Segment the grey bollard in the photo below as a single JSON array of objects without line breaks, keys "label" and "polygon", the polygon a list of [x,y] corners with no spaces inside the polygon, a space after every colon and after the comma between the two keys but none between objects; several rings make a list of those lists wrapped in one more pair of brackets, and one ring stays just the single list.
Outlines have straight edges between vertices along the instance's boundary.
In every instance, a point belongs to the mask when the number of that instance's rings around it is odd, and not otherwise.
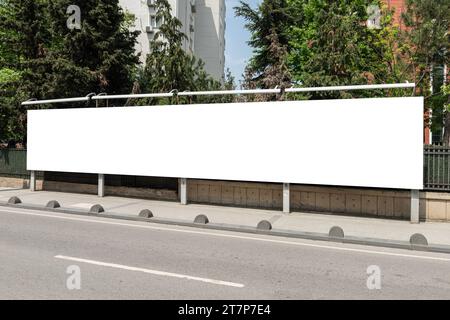
[{"label": "grey bollard", "polygon": [[153,213],[149,210],[147,209],[143,209],[145,210],[141,210],[139,214],[139,217],[146,218],[151,218],[153,217]]},{"label": "grey bollard", "polygon": [[105,211],[103,207],[101,205],[97,204],[93,206],[90,209],[89,213],[95,213],[93,214],[103,213]]},{"label": "grey bollard", "polygon": [[207,216],[202,214],[202,215],[195,216],[197,217],[194,219],[194,223],[199,224],[208,224],[209,222],[209,220]]},{"label": "grey bollard", "polygon": [[428,246],[428,242],[426,238],[423,234],[418,233],[414,233],[410,238],[410,243],[413,248],[416,247],[426,247]]},{"label": "grey bollard", "polygon": [[331,238],[338,239],[343,239],[345,237],[344,232],[342,228],[338,226],[334,226],[330,229],[329,233],[329,237]]},{"label": "grey bollard", "polygon": [[59,203],[57,202],[59,201],[53,200],[52,200],[48,202],[46,206],[46,208],[50,208],[52,209],[59,208],[61,207]]},{"label": "grey bollard", "polygon": [[22,203],[22,202],[18,197],[14,196],[12,197],[8,200],[8,204],[13,204],[13,205]]},{"label": "grey bollard", "polygon": [[257,228],[259,230],[270,231],[272,228],[272,226],[270,222],[266,220],[263,220],[258,223]]}]

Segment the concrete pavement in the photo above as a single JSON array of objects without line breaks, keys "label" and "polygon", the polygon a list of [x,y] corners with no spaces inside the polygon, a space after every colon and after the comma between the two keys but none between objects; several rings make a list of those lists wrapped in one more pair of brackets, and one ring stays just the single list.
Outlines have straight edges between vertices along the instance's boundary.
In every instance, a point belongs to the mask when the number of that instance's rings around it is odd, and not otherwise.
[{"label": "concrete pavement", "polygon": [[0,190],[0,203],[6,203],[11,196],[17,196],[26,204],[45,206],[49,200],[58,200],[62,207],[71,209],[88,210],[93,205],[98,203],[102,205],[108,214],[136,217],[142,209],[150,209],[155,217],[190,222],[199,214],[206,214],[211,222],[249,227],[254,227],[262,220],[267,220],[271,222],[274,229],[282,231],[296,231],[328,234],[331,227],[340,226],[344,231],[346,236],[381,239],[408,242],[413,233],[422,233],[427,239],[430,244],[450,246],[450,223],[438,222],[423,222],[419,224],[412,224],[408,221],[397,220],[346,216],[329,214],[299,213],[284,214],[278,211],[252,209],[191,204],[184,206],[176,202],[156,201],[116,197],[108,197],[100,198],[94,195],[39,191],[34,193],[24,189],[14,190],[4,188]]},{"label": "concrete pavement", "polygon": [[[449,255],[314,241],[171,226],[156,225],[142,222],[114,220],[2,207],[0,211],[0,299],[7,299],[362,299],[450,299],[450,259]],[[71,266],[78,266],[80,271],[81,290],[69,290],[66,285],[69,276],[66,269]],[[371,265],[380,269],[380,289],[369,290],[367,283],[369,276],[367,272]]]}]

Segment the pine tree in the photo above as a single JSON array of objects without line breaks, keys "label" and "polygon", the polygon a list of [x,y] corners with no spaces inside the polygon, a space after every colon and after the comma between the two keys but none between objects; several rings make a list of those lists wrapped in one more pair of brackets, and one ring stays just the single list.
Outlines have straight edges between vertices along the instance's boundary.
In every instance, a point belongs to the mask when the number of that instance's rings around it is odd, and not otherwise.
[{"label": "pine tree", "polygon": [[[0,71],[11,70],[19,77],[14,77],[14,82],[7,81],[2,84],[3,92],[9,92],[10,96],[0,97],[1,117],[7,114],[10,120],[7,126],[8,136],[1,136],[0,140],[26,141],[26,109],[19,103],[30,98],[43,99],[62,98],[87,95],[92,92],[98,93],[105,92],[109,94],[129,93],[132,87],[132,76],[139,61],[134,47],[138,33],[128,31],[127,20],[117,0],[86,0],[79,3],[81,10],[81,29],[68,29],[67,24],[68,17],[67,8],[74,3],[68,0],[3,0],[0,4]],[[14,114],[8,114],[6,109],[14,107]],[[15,89],[14,93],[8,90],[12,84]],[[86,106],[84,105],[70,104],[69,106]]]},{"label": "pine tree", "polygon": [[66,11],[69,5],[73,4],[73,0],[55,0],[49,2],[49,12],[52,23],[51,30],[53,37],[52,57],[54,58],[54,77],[52,81],[52,87],[49,93],[52,97],[65,96],[83,96],[91,92],[113,94],[130,93],[132,86],[132,76],[139,62],[139,58],[135,53],[135,43],[139,32],[127,30],[127,19],[117,0],[85,0],[78,3],[81,10],[81,29],[69,29],[66,24],[68,17]]},{"label": "pine tree", "polygon": [[251,38],[248,42],[250,46],[254,49],[253,55],[248,66],[249,70],[253,75],[252,81],[256,81],[258,87],[267,88],[267,87],[262,79],[268,76],[264,74],[270,66],[274,66],[279,63],[285,63],[280,61],[278,56],[272,56],[273,45],[273,41],[276,37],[278,47],[288,47],[289,43],[287,33],[288,26],[292,23],[294,18],[288,13],[287,0],[263,0],[259,7],[254,9],[245,1],[241,0],[240,5],[234,8],[236,16],[243,17],[246,21],[246,27],[251,33]]},{"label": "pine tree", "polygon": [[[268,49],[272,60],[271,64],[266,67],[263,73],[262,83],[265,88],[272,88],[279,87],[282,91],[287,88],[291,86],[291,73],[290,73],[287,61],[288,54],[287,47],[280,44],[278,36],[275,30],[273,28],[271,33],[268,37],[270,44]],[[274,99],[283,100],[284,96],[284,92],[277,97],[271,98]]]},{"label": "pine tree", "polygon": [[[150,43],[150,54],[147,56],[145,69],[140,79],[140,86],[144,91],[153,93],[177,91],[189,91],[212,90],[221,88],[221,83],[211,78],[204,69],[204,63],[183,50],[182,43],[186,39],[186,35],[181,31],[182,24],[180,20],[173,16],[171,12],[172,8],[167,0],[157,0],[155,4],[156,10],[156,19],[161,22],[159,29]],[[215,102],[216,99],[208,97],[194,97],[187,99],[175,99],[173,102],[179,103],[184,102]],[[168,101],[163,99],[157,100],[150,100],[149,103],[168,103]]]}]

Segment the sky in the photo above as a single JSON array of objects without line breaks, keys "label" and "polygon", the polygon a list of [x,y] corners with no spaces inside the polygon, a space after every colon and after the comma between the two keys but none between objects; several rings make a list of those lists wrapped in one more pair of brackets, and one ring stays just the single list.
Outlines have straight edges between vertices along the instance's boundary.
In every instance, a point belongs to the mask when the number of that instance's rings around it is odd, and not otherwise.
[{"label": "sky", "polygon": [[[252,50],[246,42],[250,39],[250,33],[244,28],[245,20],[240,17],[235,17],[233,8],[239,4],[239,0],[225,0],[226,4],[226,50],[225,54],[226,60],[226,68],[230,68],[230,69],[238,84],[242,77],[246,63],[252,55]],[[254,9],[262,0],[246,0]]]}]

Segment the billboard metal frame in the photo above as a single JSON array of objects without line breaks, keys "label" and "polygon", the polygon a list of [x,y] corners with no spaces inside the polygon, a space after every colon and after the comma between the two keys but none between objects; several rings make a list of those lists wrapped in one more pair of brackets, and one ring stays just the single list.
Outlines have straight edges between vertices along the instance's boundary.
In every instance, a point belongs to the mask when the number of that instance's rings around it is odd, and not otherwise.
[{"label": "billboard metal frame", "polygon": [[[207,96],[230,95],[276,94],[313,92],[336,91],[371,90],[394,89],[413,89],[412,96],[415,92],[415,83],[408,83],[386,84],[362,85],[300,88],[282,88],[266,89],[244,90],[197,91],[193,92],[189,91],[179,92],[176,90],[166,93],[130,94],[132,95],[108,95],[103,93],[99,95],[92,93],[84,97],[67,98],[63,99],[41,100],[31,99],[22,103],[23,106],[28,106],[76,102],[83,102],[122,99],[157,98],[165,98],[187,96]],[[411,223],[419,223],[419,190],[411,190],[411,214],[410,219]],[[283,213],[290,213],[290,188],[289,183],[283,183]],[[186,178],[180,178],[180,202],[184,205],[188,204],[187,193],[187,184],[188,182]],[[103,198],[104,194],[104,174],[98,174],[98,196]],[[36,191],[36,175],[34,171],[31,171],[30,178],[30,190]]]}]

